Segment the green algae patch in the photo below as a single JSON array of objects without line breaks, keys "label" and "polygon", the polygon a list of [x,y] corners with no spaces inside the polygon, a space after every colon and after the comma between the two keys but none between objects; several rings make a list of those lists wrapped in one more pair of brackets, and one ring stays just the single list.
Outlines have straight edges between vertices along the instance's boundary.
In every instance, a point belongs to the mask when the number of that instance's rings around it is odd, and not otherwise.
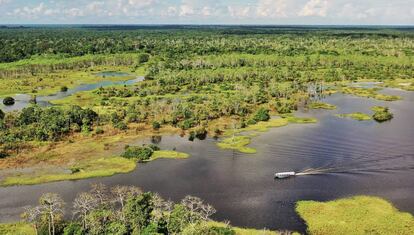
[{"label": "green algae patch", "polygon": [[371,116],[370,116],[367,114],[359,112],[355,112],[357,113],[344,114],[340,114],[336,115],[337,117],[344,118],[348,118],[353,119],[359,121],[368,121],[372,120]]},{"label": "green algae patch", "polygon": [[395,101],[403,99],[400,96],[388,95],[377,93],[382,89],[380,88],[369,88],[351,87],[345,87],[341,89],[342,93],[356,96],[366,98],[373,98],[378,100],[387,101]]},{"label": "green algae patch", "polygon": [[151,157],[148,161],[153,161],[157,159],[186,159],[190,157],[190,155],[189,154],[175,151],[165,150],[160,150],[158,151],[154,151],[154,152]]},{"label": "green algae patch", "polygon": [[310,110],[311,109],[318,109],[333,110],[337,109],[337,106],[331,104],[320,102],[314,102],[309,105]]},{"label": "green algae patch", "polygon": [[0,224],[0,234],[5,235],[34,235],[37,233],[36,232],[34,228],[31,224],[23,223],[3,223],[5,224]]},{"label": "green algae patch", "polygon": [[217,142],[217,146],[223,149],[228,149],[240,151],[240,152],[249,154],[253,154],[257,152],[256,149],[248,147],[245,147],[251,142],[251,138],[247,136],[233,136],[235,137],[230,137],[225,139],[218,143]]},{"label": "green algae patch", "polygon": [[111,157],[107,158],[96,159],[92,161],[88,162],[81,163],[72,166],[70,170],[66,172],[50,174],[44,173],[46,174],[33,175],[15,176],[7,177],[1,184],[2,186],[23,185],[28,185],[39,184],[49,182],[68,180],[75,180],[88,178],[103,177],[111,176],[116,174],[123,173],[127,173],[133,171],[136,167],[136,162],[132,160],[127,159],[120,157]]},{"label": "green algae patch", "polygon": [[317,123],[318,120],[315,118],[303,117],[299,117],[295,116],[292,114],[284,114],[280,116],[283,118],[283,119],[288,121],[288,123],[299,124],[308,124]]},{"label": "green algae patch", "polygon": [[300,216],[304,219],[308,227],[308,234],[327,234],[334,235],[351,234],[355,235],[372,234],[396,234],[405,235],[414,234],[414,218],[411,214],[398,211],[392,204],[380,198],[365,196],[354,197],[327,202],[305,201],[300,201],[297,203],[296,210]]},{"label": "green algae patch", "polygon": [[[226,223],[224,223],[213,221],[208,221],[210,222],[206,222],[206,226],[212,228],[210,227],[223,228],[229,228],[234,231],[234,234],[237,235],[278,235],[281,233],[274,231],[272,231],[264,229],[254,229],[246,228],[234,227]],[[295,233],[292,234],[295,235]]]},{"label": "green algae patch", "polygon": [[227,130],[224,132],[224,136],[228,136],[244,132],[249,132],[253,131],[264,132],[268,131],[271,128],[275,128],[285,126],[289,124],[289,121],[285,119],[281,118],[275,118],[277,119],[272,119],[266,122],[262,121],[252,125],[250,125],[244,128],[236,129],[231,129]]}]

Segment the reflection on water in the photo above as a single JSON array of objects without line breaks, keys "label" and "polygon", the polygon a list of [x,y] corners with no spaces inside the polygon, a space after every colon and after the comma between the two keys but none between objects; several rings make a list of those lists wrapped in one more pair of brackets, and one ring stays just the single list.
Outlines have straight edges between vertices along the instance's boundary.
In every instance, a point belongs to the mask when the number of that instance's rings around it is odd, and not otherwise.
[{"label": "reflection on water", "polygon": [[[235,225],[239,226],[276,229],[287,229],[305,232],[304,222],[294,212],[295,202],[299,200],[328,200],[360,194],[379,196],[391,201],[401,210],[414,213],[414,185],[412,181],[414,177],[414,146],[411,142],[414,138],[414,126],[412,120],[414,116],[413,93],[392,90],[405,98],[401,101],[385,102],[338,94],[328,97],[324,101],[338,106],[338,110],[327,111],[313,110],[300,113],[300,115],[317,117],[321,122],[311,125],[294,125],[273,129],[254,138],[251,146],[257,148],[258,154],[250,155],[222,150],[216,147],[216,140],[209,138],[203,141],[196,139],[192,142],[188,141],[188,137],[168,136],[148,138],[147,143],[157,143],[164,149],[173,149],[191,154],[192,157],[186,160],[170,160],[164,159],[145,164],[140,164],[135,171],[128,174],[116,175],[112,177],[53,183],[42,185],[0,188],[0,221],[16,219],[23,206],[36,203],[39,196],[46,191],[60,193],[67,200],[71,202],[78,192],[89,190],[90,183],[102,182],[108,185],[137,185],[144,189],[158,192],[164,197],[177,201],[189,194],[198,196],[216,207],[218,212],[214,218],[218,220],[229,220]],[[394,114],[393,121],[380,124],[373,121],[363,122],[337,118],[333,114],[353,112],[371,112],[370,108],[375,105],[387,105]],[[311,174],[278,181],[273,178],[274,172],[294,171],[299,172],[310,169],[327,171],[322,174]]]},{"label": "reflection on water", "polygon": [[[83,84],[76,87],[68,90],[64,92],[60,91],[52,95],[42,96],[36,96],[36,103],[40,106],[51,106],[50,101],[63,99],[64,98],[73,95],[78,92],[95,90],[101,87],[113,86],[118,85],[132,85],[136,83],[144,80],[144,77],[137,77],[137,78],[125,81],[103,81],[91,84]],[[0,109],[6,112],[17,111],[22,109],[28,106],[33,102],[33,98],[31,95],[23,94],[18,94],[14,96],[15,100],[15,104],[10,106],[3,106],[3,99],[0,98]],[[95,74],[104,78],[107,77],[116,77],[131,76],[130,74],[119,72],[114,72],[103,72]]]}]

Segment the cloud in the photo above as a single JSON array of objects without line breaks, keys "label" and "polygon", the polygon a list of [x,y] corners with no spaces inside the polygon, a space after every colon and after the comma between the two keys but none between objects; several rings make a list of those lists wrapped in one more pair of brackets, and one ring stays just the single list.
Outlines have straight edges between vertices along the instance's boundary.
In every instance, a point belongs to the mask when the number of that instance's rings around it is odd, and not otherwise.
[{"label": "cloud", "polygon": [[328,7],[328,1],[326,0],[309,0],[298,14],[300,16],[315,16],[324,17],[327,15]]},{"label": "cloud", "polygon": [[172,0],[168,1],[156,0],[73,0],[69,1],[57,0],[0,0],[0,22],[18,23],[204,23],[208,24],[215,23],[231,23],[235,24],[250,23],[262,23],[271,24],[276,22],[280,24],[405,24],[414,25],[414,7],[412,1],[404,0],[363,0],[236,0],[227,1],[215,0]]},{"label": "cloud", "polygon": [[279,17],[287,17],[287,12],[286,14],[287,6],[287,0],[258,0],[258,5],[256,10],[257,16],[262,17],[268,17],[272,18]]},{"label": "cloud", "polygon": [[240,18],[244,18],[249,16],[251,11],[251,10],[250,6],[228,6],[228,8],[227,9],[231,17]]}]

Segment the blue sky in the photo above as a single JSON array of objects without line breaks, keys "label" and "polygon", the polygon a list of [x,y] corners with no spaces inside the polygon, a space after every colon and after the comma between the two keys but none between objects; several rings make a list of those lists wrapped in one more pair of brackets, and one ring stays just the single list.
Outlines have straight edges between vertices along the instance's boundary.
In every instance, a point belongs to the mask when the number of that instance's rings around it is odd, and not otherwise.
[{"label": "blue sky", "polygon": [[167,1],[157,0],[31,0],[0,0],[0,24],[125,24],[311,24],[356,25],[360,24],[369,25],[414,25],[414,0],[238,0],[171,0]]}]

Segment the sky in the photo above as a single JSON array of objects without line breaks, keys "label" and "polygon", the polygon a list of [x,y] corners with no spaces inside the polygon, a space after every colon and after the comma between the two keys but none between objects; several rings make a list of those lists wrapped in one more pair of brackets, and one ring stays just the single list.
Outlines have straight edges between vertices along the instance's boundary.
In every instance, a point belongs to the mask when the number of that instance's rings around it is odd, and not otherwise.
[{"label": "sky", "polygon": [[167,0],[74,0],[0,0],[0,24],[260,24],[283,25],[376,25],[414,25],[414,0]]}]

